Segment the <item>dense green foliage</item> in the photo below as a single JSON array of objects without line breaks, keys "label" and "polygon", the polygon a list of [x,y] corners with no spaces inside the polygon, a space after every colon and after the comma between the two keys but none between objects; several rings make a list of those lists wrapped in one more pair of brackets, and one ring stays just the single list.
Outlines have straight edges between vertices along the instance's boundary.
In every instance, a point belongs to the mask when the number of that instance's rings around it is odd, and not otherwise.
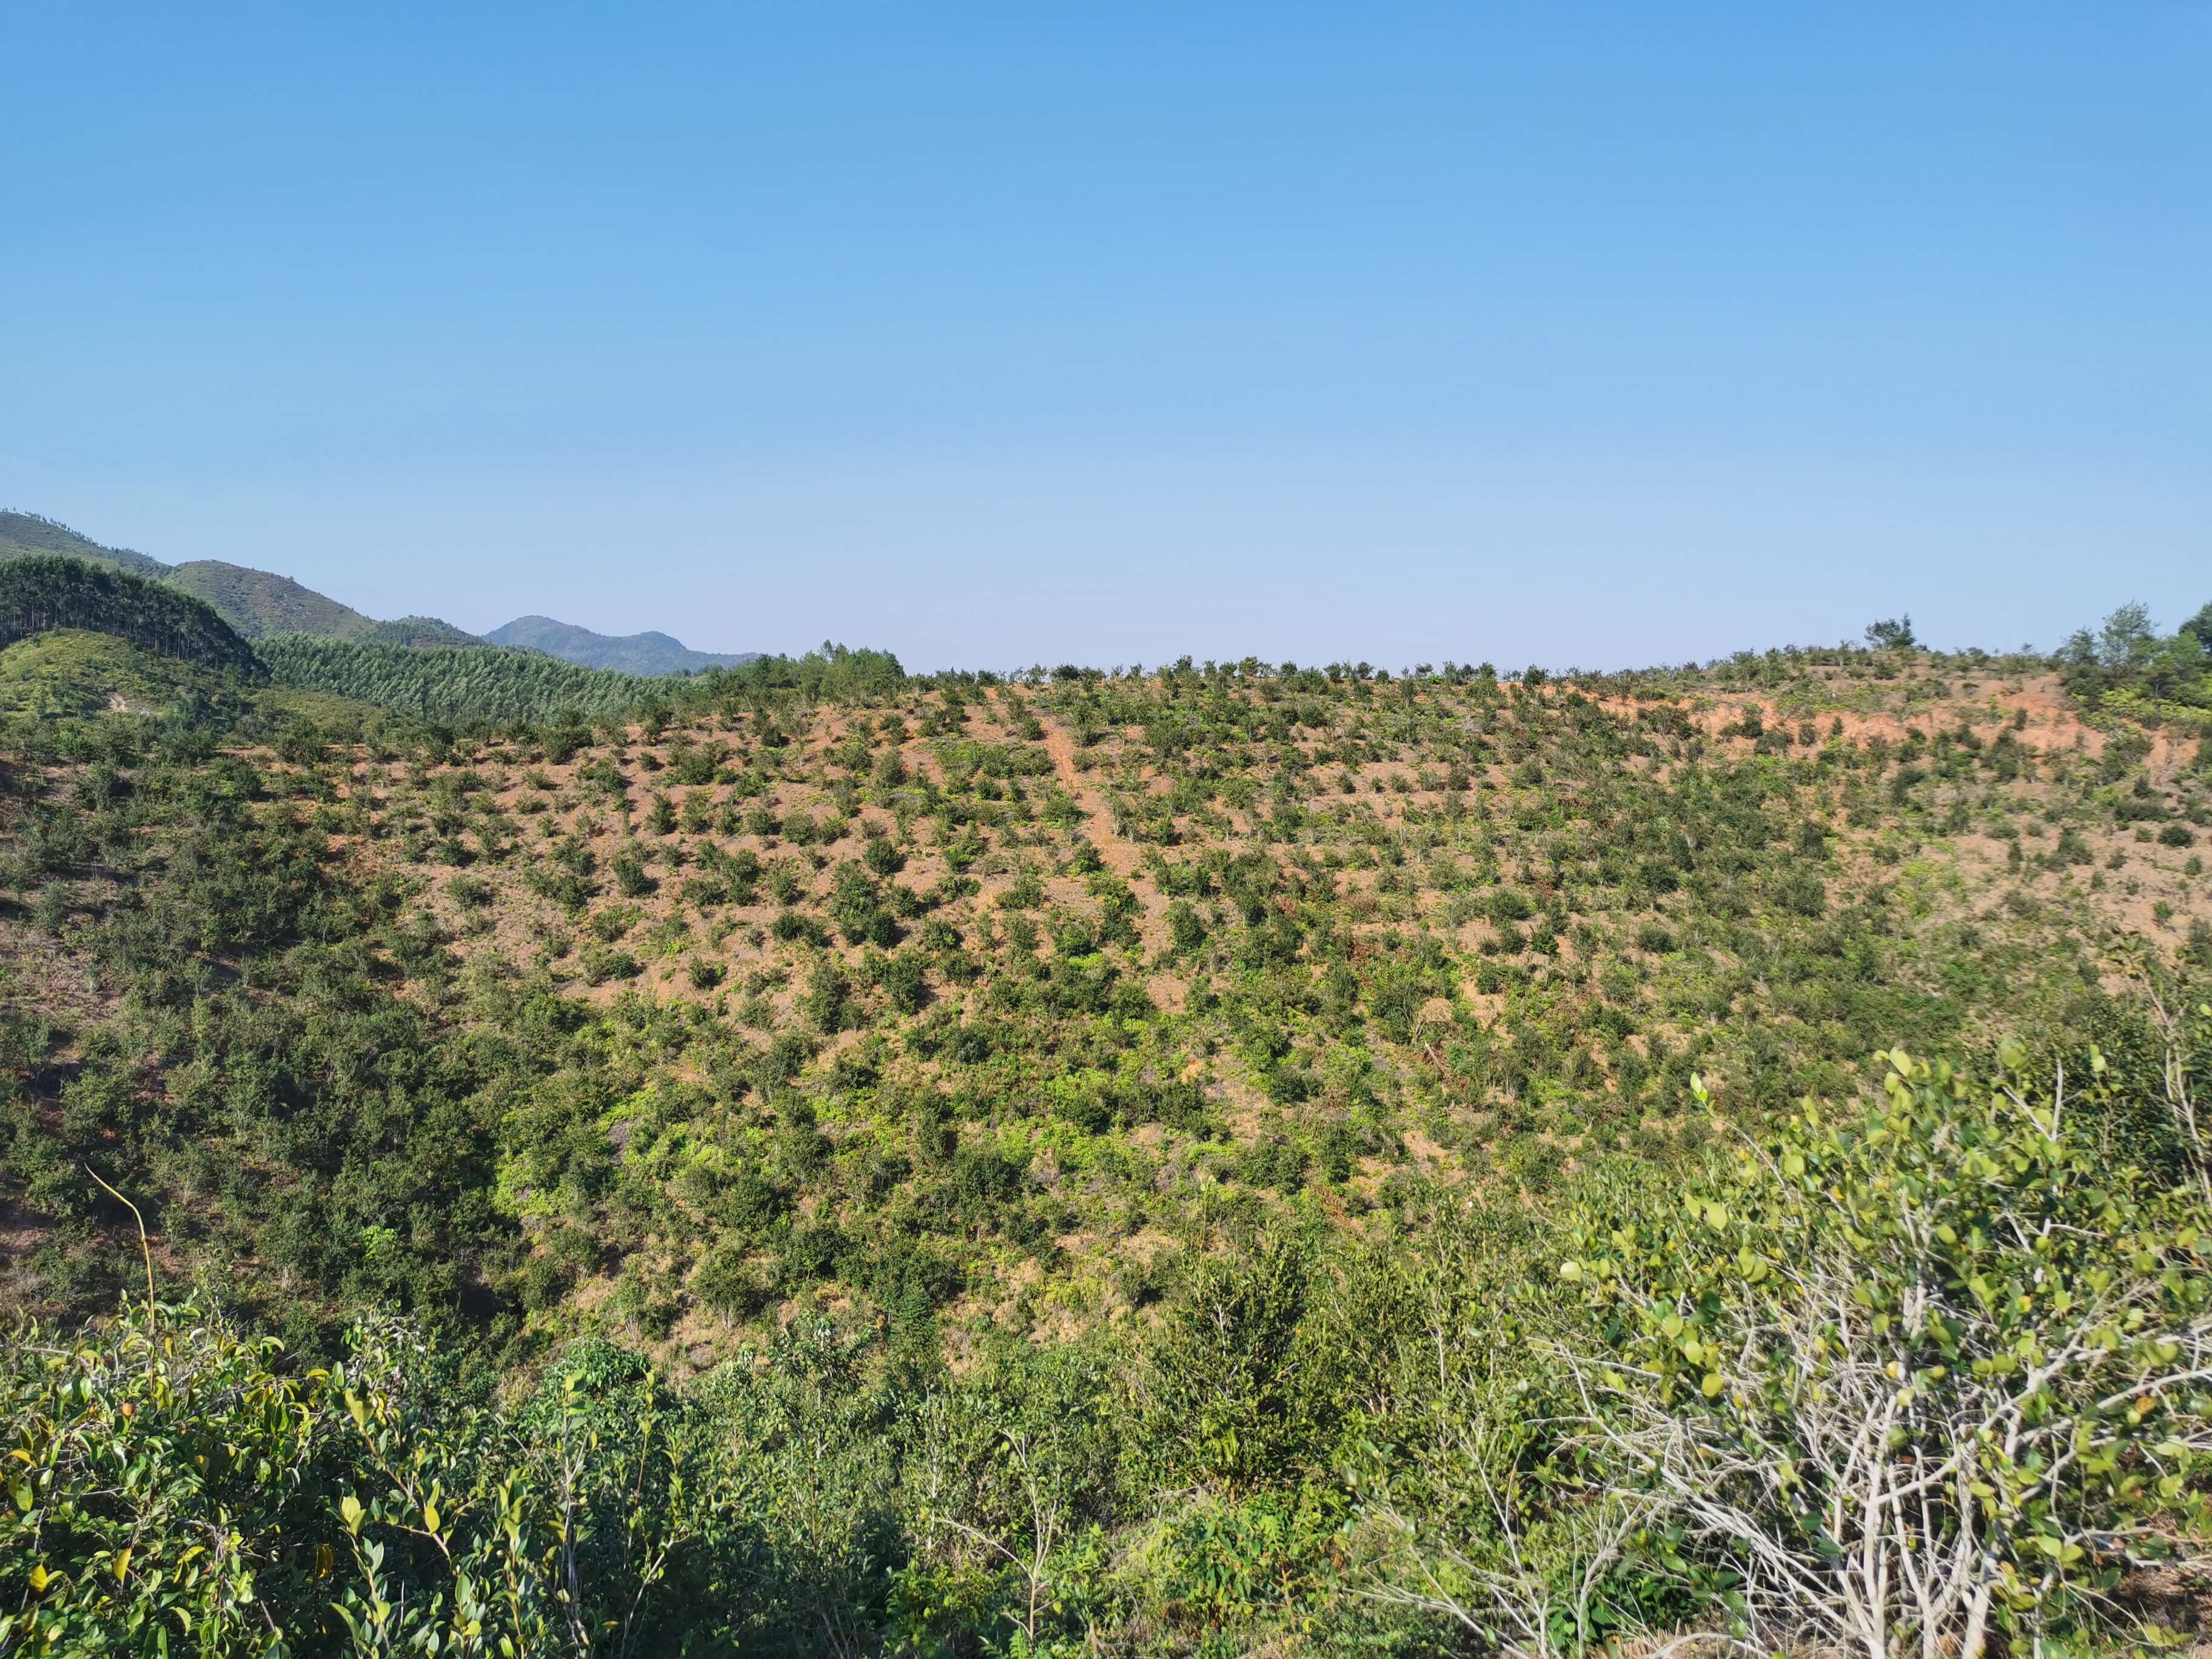
[{"label": "dense green foliage", "polygon": [[376,623],[359,637],[369,642],[425,648],[445,647],[474,647],[485,642],[438,618],[412,616]]},{"label": "dense green foliage", "polygon": [[436,722],[473,720],[497,722],[547,720],[561,714],[606,715],[629,708],[650,693],[651,684],[638,678],[582,668],[547,657],[493,647],[419,650],[404,645],[289,635],[264,639],[258,653],[278,683],[373,702],[399,714]]},{"label": "dense green foliage", "polygon": [[15,1454],[0,1529],[0,1653],[155,1653],[173,1634],[208,1651],[762,1653],[1158,1651],[1260,1626],[1301,1645],[1413,1653],[1473,1641],[1543,1650],[1698,1620],[1767,1646],[1805,1636],[1875,1654],[2078,1638],[2106,1623],[2109,1591],[2204,1532],[2212,1407],[2212,1246],[2193,1145],[2175,1186],[2106,1158],[2083,1103],[1983,1085],[1898,1054],[1884,1106],[1831,1124],[1809,1109],[1758,1151],[1706,1157],[1657,1186],[1607,1171],[1555,1220],[1447,1209],[1395,1249],[1261,1236],[1212,1258],[1160,1327],[1135,1345],[1110,1332],[1046,1348],[1006,1343],[957,1376],[913,1355],[870,1379],[865,1346],[816,1322],[672,1390],[638,1357],[594,1341],[574,1346],[516,1407],[475,1403],[434,1348],[385,1318],[356,1323],[340,1364],[306,1369],[197,1308],[131,1310],[74,1338],[19,1328],[0,1373],[0,1437]]},{"label": "dense green foliage", "polygon": [[0,649],[0,712],[40,720],[58,720],[121,709],[144,714],[166,714],[185,709],[238,709],[249,696],[263,695],[235,675],[146,652],[112,635],[79,629],[50,629]]},{"label": "dense green foliage", "polygon": [[884,695],[905,684],[896,659],[886,653],[830,645],[797,659],[780,655],[752,658],[736,668],[714,670],[696,678],[650,677],[586,668],[532,652],[491,647],[453,651],[418,650],[368,641],[341,641],[286,635],[262,641],[258,650],[278,683],[372,702],[396,714],[423,721],[490,725],[599,719],[638,710],[665,720],[674,712],[723,706],[781,693],[833,699]]},{"label": "dense green foliage", "polygon": [[706,708],[726,703],[732,694],[751,696],[779,692],[795,694],[804,702],[852,702],[892,696],[905,687],[908,680],[896,657],[890,652],[827,642],[796,658],[780,653],[757,656],[732,669],[702,676],[690,685],[673,689],[683,708]]},{"label": "dense green foliage", "polygon": [[1832,1122],[1809,1104],[1771,1147],[1749,1152],[1678,1204],[1583,1221],[1561,1277],[1588,1290],[1596,1330],[1563,1359],[1595,1430],[1593,1448],[1607,1496],[1650,1507],[1681,1525],[1685,1550],[1717,1549],[1753,1626],[1781,1634],[1808,1630],[1843,1648],[1875,1654],[1950,1632],[1971,1652],[1996,1628],[2037,1639],[2052,1611],[2090,1605],[2130,1567],[2171,1555],[2173,1528],[2199,1537],[2212,1517],[2203,1479],[2212,1437],[2212,1258],[2203,1152],[2181,1093],[2170,1097],[2179,1158],[2162,1170],[2116,1159],[2103,1125],[2137,1106],[2100,1087],[2039,1098],[2014,1082],[1996,1088],[1896,1052],[1879,1111]]},{"label": "dense green foliage", "polygon": [[2175,723],[2200,731],[2212,731],[2212,604],[2208,604],[2170,636],[2160,636],[2146,607],[2134,603],[2114,611],[2096,631],[2080,629],[2063,646],[2059,659],[2069,690],[2087,703],[2137,719]]},{"label": "dense green foliage", "polygon": [[59,556],[40,555],[0,562],[0,647],[55,629],[88,629],[111,634],[152,652],[199,665],[257,676],[261,669],[251,647],[209,606],[155,581]]},{"label": "dense green foliage", "polygon": [[[1158,674],[905,677],[886,654],[837,648],[635,686],[626,718],[466,682],[483,661],[588,672],[494,649],[413,653],[279,640],[333,663],[441,662],[468,696],[374,723],[267,692],[127,715],[82,697],[21,702],[0,732],[0,1295],[25,1319],[0,1375],[0,1447],[23,1472],[0,1570],[0,1653],[161,1650],[435,1651],[1224,1654],[1548,1650],[1650,1630],[1890,1651],[2102,1644],[2150,1613],[2160,1563],[2203,1540],[2206,1168],[2196,1110],[2212,1073],[2202,853],[2212,782],[2191,750],[2081,725],[2039,663],[1883,645],[1550,686],[1492,673],[1180,663]],[[1929,1598],[1910,1581],[1940,1547],[1960,1595]],[[1874,1595],[1838,1560],[1885,1568]]]}]

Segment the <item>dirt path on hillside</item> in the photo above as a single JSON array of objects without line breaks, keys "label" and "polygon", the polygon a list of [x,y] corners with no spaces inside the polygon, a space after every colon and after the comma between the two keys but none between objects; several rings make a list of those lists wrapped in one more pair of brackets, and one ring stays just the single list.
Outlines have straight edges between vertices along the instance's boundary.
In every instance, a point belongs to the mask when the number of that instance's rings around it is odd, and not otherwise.
[{"label": "dirt path on hillside", "polygon": [[[1118,831],[1110,804],[1078,767],[1075,745],[1071,736],[1057,719],[1039,716],[1046,747],[1061,785],[1085,811],[1089,821],[1085,833],[1107,870],[1130,884],[1140,905],[1139,933],[1147,953],[1158,954],[1166,945],[1165,899],[1149,882],[1140,884],[1136,878],[1143,869],[1143,855],[1138,847]],[[1170,994],[1180,1006],[1181,986],[1172,986]]]},{"label": "dirt path on hillside", "polygon": [[1073,738],[1056,720],[1042,720],[1045,744],[1063,787],[1085,811],[1090,820],[1088,834],[1108,870],[1126,880],[1142,866],[1142,858],[1137,848],[1116,830],[1110,805],[1079,768]]}]

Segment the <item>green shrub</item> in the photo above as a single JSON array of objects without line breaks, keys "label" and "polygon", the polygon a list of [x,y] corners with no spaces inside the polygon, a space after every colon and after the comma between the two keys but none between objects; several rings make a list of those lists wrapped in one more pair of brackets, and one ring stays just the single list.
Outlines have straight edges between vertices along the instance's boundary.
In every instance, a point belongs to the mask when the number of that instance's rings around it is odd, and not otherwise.
[{"label": "green shrub", "polygon": [[799,1005],[800,1013],[819,1031],[830,1035],[843,1028],[850,1011],[851,980],[835,962],[825,961],[817,965]]},{"label": "green shrub", "polygon": [[768,1276],[748,1261],[743,1245],[726,1240],[714,1246],[703,1256],[690,1281],[690,1290],[704,1304],[727,1317],[742,1320],[751,1318],[764,1310],[772,1299],[773,1287]]},{"label": "green shrub", "polygon": [[618,891],[625,897],[640,897],[654,891],[658,884],[646,872],[642,853],[634,847],[625,847],[616,853],[610,862]]},{"label": "green shrub", "polygon": [[2081,1100],[2035,1099],[1898,1053],[1890,1056],[1887,1104],[1867,1117],[1806,1110],[1771,1147],[1723,1163],[1709,1179],[1583,1223],[1559,1276],[1587,1300],[1589,1323],[1553,1351],[1586,1413],[1579,1434],[1590,1496],[1638,1507],[1681,1540],[1671,1547],[1728,1575],[1755,1641],[1821,1640],[1875,1654],[1930,1643],[1975,1656],[2003,1633],[2016,1647],[2096,1616],[2103,1589],[2203,1522],[2204,1458],[2212,1452],[2212,1265],[2204,1194],[2195,1180],[2170,1191],[2106,1163]]},{"label": "green shrub", "polygon": [[1340,1407],[1340,1358],[1319,1346],[1320,1328],[1305,1318],[1314,1277],[1313,1246],[1303,1237],[1266,1237],[1248,1252],[1200,1263],[1170,1310],[1166,1326],[1151,1346],[1139,1386],[1146,1431],[1145,1456],[1156,1460],[1169,1480],[1233,1493],[1268,1486],[1296,1486],[1332,1438]]},{"label": "green shrub", "polygon": [[586,983],[595,986],[612,981],[624,981],[637,978],[643,971],[642,964],[634,954],[623,950],[594,946],[583,951],[580,958],[582,976]]},{"label": "green shrub", "polygon": [[495,896],[495,891],[488,883],[465,876],[456,876],[447,884],[447,893],[457,904],[466,909],[482,909],[490,906]]},{"label": "green shrub", "polygon": [[0,1434],[16,1453],[0,1519],[0,1640],[7,1651],[83,1656],[172,1651],[265,1652],[596,1653],[600,1632],[622,1646],[653,1650],[685,1626],[696,1637],[743,1610],[714,1595],[738,1559],[729,1484],[714,1477],[720,1449],[702,1414],[670,1398],[636,1357],[588,1349],[559,1367],[515,1420],[457,1403],[442,1355],[401,1326],[372,1319],[355,1327],[345,1364],[300,1372],[271,1341],[246,1341],[201,1307],[139,1310],[66,1338],[20,1328],[0,1349]]}]

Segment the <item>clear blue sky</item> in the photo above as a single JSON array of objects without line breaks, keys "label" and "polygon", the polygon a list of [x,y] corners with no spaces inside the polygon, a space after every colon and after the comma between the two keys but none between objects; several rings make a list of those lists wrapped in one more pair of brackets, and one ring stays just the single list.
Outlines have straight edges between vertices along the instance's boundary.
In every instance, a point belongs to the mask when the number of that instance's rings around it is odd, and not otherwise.
[{"label": "clear blue sky", "polygon": [[656,626],[708,649],[883,643],[919,667],[1215,656],[1619,665],[1838,637],[1904,609],[1939,643],[2041,644],[2134,597],[2169,624],[2212,596],[2212,7],[2196,0],[1984,3],[1392,5],[126,6],[20,0],[0,6],[0,500],[171,560],[217,556],[278,569],[380,616],[424,611],[479,629],[532,611],[615,632]]}]

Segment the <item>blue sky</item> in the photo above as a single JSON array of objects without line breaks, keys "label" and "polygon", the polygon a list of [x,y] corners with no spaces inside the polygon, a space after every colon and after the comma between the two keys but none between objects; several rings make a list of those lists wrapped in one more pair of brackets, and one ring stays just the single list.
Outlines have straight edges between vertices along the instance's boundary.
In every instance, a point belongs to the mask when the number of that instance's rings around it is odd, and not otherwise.
[{"label": "blue sky", "polygon": [[1619,665],[1842,636],[1903,609],[1937,642],[2042,646],[2133,597],[2169,623],[2212,596],[2212,15],[2203,0],[1824,5],[137,7],[17,1],[1,6],[0,500],[173,561],[216,556],[277,569],[380,616],[424,611],[478,629],[533,611],[616,632],[657,626],[707,649],[799,648],[826,637],[890,646],[915,667],[1240,656]]}]

